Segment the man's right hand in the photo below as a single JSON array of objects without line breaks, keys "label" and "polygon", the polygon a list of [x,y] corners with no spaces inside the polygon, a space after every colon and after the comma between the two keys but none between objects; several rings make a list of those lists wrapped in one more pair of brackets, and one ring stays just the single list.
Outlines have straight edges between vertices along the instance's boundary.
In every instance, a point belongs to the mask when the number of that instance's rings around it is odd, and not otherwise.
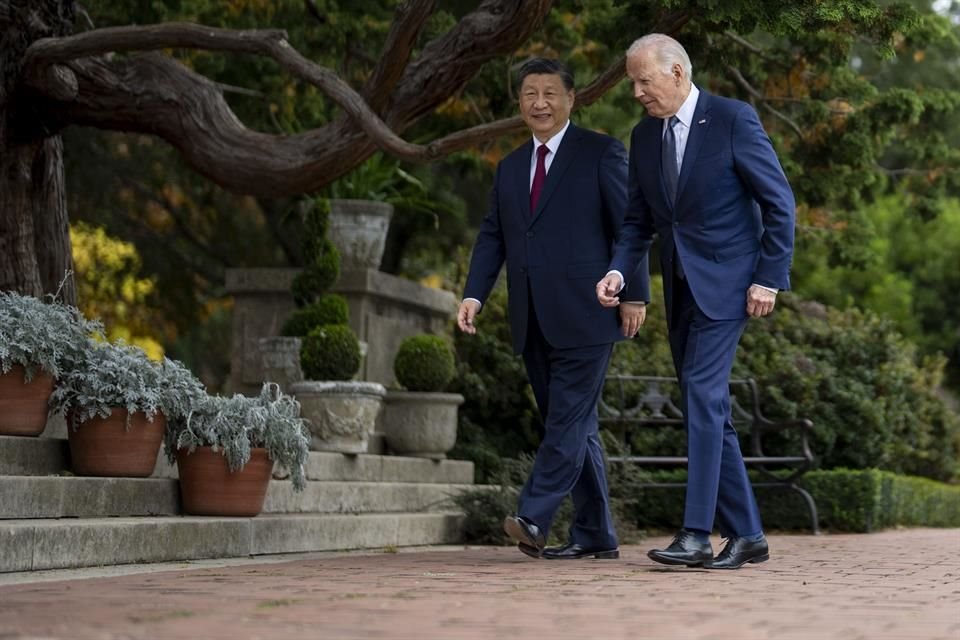
[{"label": "man's right hand", "polygon": [[457,316],[457,323],[460,330],[468,334],[476,334],[476,328],[474,325],[474,320],[480,308],[479,302],[471,299],[461,301]]},{"label": "man's right hand", "polygon": [[620,301],[617,295],[622,287],[622,280],[619,274],[612,272],[606,275],[602,280],[597,283],[596,290],[598,300],[603,307],[615,307],[619,305]]}]

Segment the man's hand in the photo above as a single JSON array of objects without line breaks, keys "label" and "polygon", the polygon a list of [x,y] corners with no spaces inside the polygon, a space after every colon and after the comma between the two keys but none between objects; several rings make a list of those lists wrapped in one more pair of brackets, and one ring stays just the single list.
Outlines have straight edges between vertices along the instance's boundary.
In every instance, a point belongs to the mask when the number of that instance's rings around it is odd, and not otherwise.
[{"label": "man's hand", "polygon": [[616,294],[620,291],[622,284],[620,276],[615,273],[609,273],[600,281],[596,284],[596,291],[598,300],[603,307],[614,307],[620,304],[619,299]]},{"label": "man's hand", "polygon": [[627,337],[634,337],[644,322],[646,315],[646,305],[642,303],[625,302],[620,305],[619,310],[623,335]]},{"label": "man's hand", "polygon": [[746,310],[749,316],[756,318],[763,317],[771,313],[774,309],[777,293],[756,285],[751,285],[747,292]]},{"label": "man's hand", "polygon": [[464,300],[459,307],[457,317],[457,323],[460,330],[468,334],[476,334],[476,328],[474,325],[474,319],[480,309],[480,305],[474,300]]}]

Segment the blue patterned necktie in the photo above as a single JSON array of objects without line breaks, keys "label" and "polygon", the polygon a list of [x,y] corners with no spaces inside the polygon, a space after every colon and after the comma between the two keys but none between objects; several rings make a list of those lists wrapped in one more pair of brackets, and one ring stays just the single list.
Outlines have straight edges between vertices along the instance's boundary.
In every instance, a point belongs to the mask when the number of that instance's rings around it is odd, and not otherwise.
[{"label": "blue patterned necktie", "polygon": [[661,170],[665,187],[669,203],[673,205],[676,199],[679,174],[679,170],[677,160],[677,141],[674,127],[679,121],[677,116],[671,116],[668,121],[668,125],[663,138],[661,161]]}]

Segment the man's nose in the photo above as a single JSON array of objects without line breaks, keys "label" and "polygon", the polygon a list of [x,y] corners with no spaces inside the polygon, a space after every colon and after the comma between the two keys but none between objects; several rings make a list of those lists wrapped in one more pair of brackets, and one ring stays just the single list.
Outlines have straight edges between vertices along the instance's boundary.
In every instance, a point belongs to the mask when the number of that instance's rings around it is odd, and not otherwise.
[{"label": "man's nose", "polygon": [[645,94],[644,90],[642,88],[639,84],[635,84],[634,87],[634,97],[638,99],[644,96]]}]

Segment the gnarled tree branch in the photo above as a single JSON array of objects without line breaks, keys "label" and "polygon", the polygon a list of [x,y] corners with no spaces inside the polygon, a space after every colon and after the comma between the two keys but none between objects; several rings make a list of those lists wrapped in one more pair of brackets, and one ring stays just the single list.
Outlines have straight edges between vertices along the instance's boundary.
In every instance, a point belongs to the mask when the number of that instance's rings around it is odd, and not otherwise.
[{"label": "gnarled tree branch", "polygon": [[418,36],[427,20],[434,10],[436,0],[410,0],[397,7],[394,19],[380,58],[373,72],[367,81],[362,93],[372,111],[379,112],[387,102],[392,91],[402,76],[408,63]]},{"label": "gnarled tree branch", "polygon": [[[415,62],[393,66],[393,60],[408,61],[414,40],[433,7],[432,0],[411,0],[398,20],[374,77],[380,80],[369,85],[374,107],[390,93],[389,108],[382,119],[362,96],[330,69],[309,61],[290,46],[282,30],[233,31],[185,23],[99,29],[69,37],[37,40],[24,57],[32,86],[54,102],[51,114],[61,124],[79,124],[159,135],[179,150],[194,169],[231,191],[271,197],[316,191],[364,161],[377,147],[398,158],[410,161],[429,161],[500,135],[522,130],[522,119],[515,117],[470,127],[421,146],[406,142],[399,133],[464,86],[486,60],[514,49],[539,27],[552,4],[551,0],[485,0],[477,10],[463,17],[453,29],[427,44]],[[269,56],[292,75],[319,88],[345,112],[346,116],[299,135],[271,135],[249,130],[237,118],[223,98],[221,88],[168,57],[156,53],[114,58],[96,57],[109,52],[139,52],[172,48],[185,48]],[[578,94],[577,106],[591,104],[624,76],[624,62],[621,58]],[[656,28],[668,33],[678,30],[691,18],[685,10],[665,13]],[[72,83],[55,85],[49,78],[76,78],[76,90]]]}]

